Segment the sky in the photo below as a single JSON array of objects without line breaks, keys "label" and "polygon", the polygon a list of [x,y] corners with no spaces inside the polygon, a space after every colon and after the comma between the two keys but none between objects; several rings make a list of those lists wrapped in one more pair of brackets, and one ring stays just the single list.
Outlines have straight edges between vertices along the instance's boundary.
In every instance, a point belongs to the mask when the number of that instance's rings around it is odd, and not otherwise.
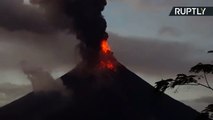
[{"label": "sky", "polygon": [[[207,54],[207,50],[212,50],[213,42],[213,17],[186,17],[168,16],[173,6],[209,6],[213,5],[213,0],[178,0],[108,0],[108,4],[103,12],[108,24],[107,31],[110,35],[109,40],[110,45],[117,59],[123,64],[136,73],[153,86],[156,81],[167,78],[174,77],[178,73],[187,73],[192,66],[200,62],[209,63],[213,63],[213,54]],[[65,30],[57,31],[51,26],[47,22],[41,15],[42,11],[36,6],[30,6],[26,0],[24,5],[22,0],[0,0],[0,53],[1,57],[0,62],[0,107],[30,92],[32,88],[29,81],[20,68],[20,62],[23,60],[30,61],[31,64],[41,66],[52,74],[55,79],[64,74],[75,66],[79,59],[78,51],[76,45],[78,42],[74,36]],[[197,87],[187,87],[179,88],[178,93],[174,93],[175,90],[170,90],[166,93],[174,98],[183,102],[199,111],[203,109],[208,104],[213,102],[213,92],[203,88]],[[213,85],[212,80],[209,84]]]}]

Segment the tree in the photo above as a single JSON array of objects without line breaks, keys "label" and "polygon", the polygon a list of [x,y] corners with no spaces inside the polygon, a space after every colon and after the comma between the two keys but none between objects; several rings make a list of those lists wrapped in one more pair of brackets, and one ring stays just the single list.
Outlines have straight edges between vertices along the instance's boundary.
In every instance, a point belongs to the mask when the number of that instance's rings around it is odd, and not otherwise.
[{"label": "tree", "polygon": [[[189,75],[183,74],[177,74],[176,78],[174,79],[171,78],[159,81],[155,83],[156,85],[156,90],[160,91],[158,92],[163,92],[168,88],[175,88],[177,86],[189,85],[192,86],[199,86],[204,87],[212,91],[213,93],[213,87],[209,84],[209,80],[207,76],[207,74],[213,74],[213,66],[212,64],[208,64],[198,63],[198,64],[192,67],[189,71],[190,73],[194,73]],[[205,120],[202,118],[205,118],[207,116],[211,119],[213,120],[213,104],[209,104],[202,112],[201,110],[201,114],[198,120]],[[209,51],[207,52],[209,53],[213,53],[213,50]],[[204,80],[205,82],[203,83],[199,81]]]},{"label": "tree", "polygon": [[202,112],[201,110],[201,113],[206,114],[208,115],[210,119],[213,119],[213,113],[212,115],[213,111],[213,104],[208,105]]}]

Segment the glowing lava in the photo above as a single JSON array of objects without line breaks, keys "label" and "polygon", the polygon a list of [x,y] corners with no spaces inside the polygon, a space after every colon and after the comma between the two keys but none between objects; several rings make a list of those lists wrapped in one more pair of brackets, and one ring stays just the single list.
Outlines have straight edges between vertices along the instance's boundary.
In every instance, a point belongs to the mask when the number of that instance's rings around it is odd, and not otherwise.
[{"label": "glowing lava", "polygon": [[112,55],[112,53],[109,45],[107,41],[108,40],[102,40],[101,44],[101,48],[100,63],[100,68],[103,69],[107,69],[115,71],[116,67],[115,66],[115,61]]},{"label": "glowing lava", "polygon": [[107,41],[108,40],[103,40],[101,44],[101,48],[103,53],[106,54],[112,51],[111,50],[111,49]]},{"label": "glowing lava", "polygon": [[114,66],[112,62],[110,61],[102,61],[100,62],[101,68],[107,68],[111,70],[114,70]]}]

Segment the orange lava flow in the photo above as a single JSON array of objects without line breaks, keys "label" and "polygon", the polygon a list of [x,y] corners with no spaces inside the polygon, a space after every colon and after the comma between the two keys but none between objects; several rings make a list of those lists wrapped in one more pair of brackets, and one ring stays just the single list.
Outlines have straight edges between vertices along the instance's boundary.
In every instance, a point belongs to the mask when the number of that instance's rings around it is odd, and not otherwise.
[{"label": "orange lava flow", "polygon": [[107,41],[108,40],[103,40],[101,44],[101,46],[102,52],[106,54],[111,51],[111,49]]},{"label": "orange lava flow", "polygon": [[113,60],[111,49],[107,41],[108,40],[102,40],[101,45],[101,53],[100,60],[101,58],[100,63],[100,68],[103,69],[108,69],[114,71],[115,69],[115,62]]}]

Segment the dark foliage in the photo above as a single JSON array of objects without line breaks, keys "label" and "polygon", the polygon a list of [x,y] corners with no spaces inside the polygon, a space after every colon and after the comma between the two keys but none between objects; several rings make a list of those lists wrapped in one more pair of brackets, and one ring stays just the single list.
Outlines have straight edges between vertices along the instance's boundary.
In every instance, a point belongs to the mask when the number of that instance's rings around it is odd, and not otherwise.
[{"label": "dark foliage", "polygon": [[171,79],[162,80],[155,83],[156,85],[156,89],[159,91],[163,92],[168,88],[173,88],[179,85],[185,85],[190,84],[197,83],[197,80],[195,78],[199,76],[193,75],[177,74],[177,77],[175,79],[169,78]]},{"label": "dark foliage", "polygon": [[[174,79],[166,79],[170,81],[168,82],[162,82],[162,80],[158,82],[156,82],[156,89],[160,91],[162,87],[164,88],[164,89],[163,93],[167,88],[175,88],[176,86],[189,85],[201,86],[213,91],[213,87],[211,87],[210,83],[209,85],[209,81],[206,75],[207,74],[213,74],[213,64],[208,64],[198,63],[198,64],[192,67],[189,72],[194,73],[203,73],[203,75],[191,75],[181,74],[177,74],[177,77]],[[213,104],[210,104],[201,112],[199,116],[196,120],[213,120]],[[201,79],[201,78],[203,78],[205,80],[206,84],[202,84],[204,83],[197,81]],[[209,51],[207,52],[209,53],[213,53],[213,50]],[[162,84],[159,84],[160,83]]]},{"label": "dark foliage", "polygon": [[203,111],[204,112],[213,112],[213,104],[211,104],[207,106]]},{"label": "dark foliage", "polygon": [[202,72],[206,73],[210,73],[213,74],[213,65],[211,64],[206,64],[198,63],[197,65],[193,66],[190,70],[190,72],[198,73]]},{"label": "dark foliage", "polygon": [[175,80],[171,79],[165,79],[167,80],[162,80],[155,83],[156,85],[156,89],[161,92],[163,92],[168,88],[169,88],[170,83]]},{"label": "dark foliage", "polygon": [[205,114],[212,120],[213,120],[213,104],[211,104],[207,106],[201,113]]},{"label": "dark foliage", "polygon": [[189,75],[181,74],[177,74],[177,76],[173,82],[172,81],[171,87],[173,88],[178,85],[183,85],[193,83],[197,83],[197,80],[195,78],[198,76],[194,75]]}]

